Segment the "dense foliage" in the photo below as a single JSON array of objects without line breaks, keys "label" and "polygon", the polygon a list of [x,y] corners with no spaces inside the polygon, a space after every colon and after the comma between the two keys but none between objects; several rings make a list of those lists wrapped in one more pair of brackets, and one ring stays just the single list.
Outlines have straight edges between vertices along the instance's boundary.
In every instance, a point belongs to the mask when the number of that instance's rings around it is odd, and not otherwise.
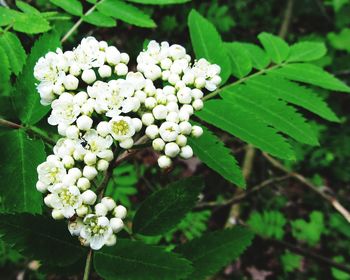
[{"label": "dense foliage", "polygon": [[[0,181],[0,266],[4,279],[64,279],[71,277],[84,279],[350,279],[349,253],[350,223],[349,177],[350,139],[348,124],[350,83],[350,4],[349,0],[257,1],[123,0],[37,0],[33,1],[0,1]],[[101,249],[94,247],[80,237],[81,244],[67,232],[67,221],[54,221],[64,216],[47,208],[47,187],[38,186],[37,167],[56,149],[63,130],[53,126],[50,105],[54,98],[45,100],[34,70],[39,59],[51,51],[73,49],[89,35],[131,55],[116,63],[124,64],[104,79],[99,69],[97,76],[107,83],[111,79],[128,79],[128,71],[139,71],[159,89],[169,86],[178,92],[184,85],[202,90],[205,94],[188,102],[196,109],[181,121],[190,119],[190,130],[183,141],[173,140],[178,150],[174,155],[165,149],[157,127],[155,134],[148,128],[155,125],[142,119],[145,114],[156,115],[152,107],[141,103],[132,113],[143,125],[128,138],[128,144],[113,136],[114,157],[96,166],[90,188],[98,194],[99,211],[88,204],[83,209],[66,216],[70,226],[82,217],[100,212],[103,207],[113,201],[110,211],[119,219],[118,237]],[[204,81],[185,77],[185,70],[173,79],[160,62],[140,64],[142,54],[152,53],[153,40],[183,45],[195,61],[187,66],[195,68],[203,59],[221,68],[220,77],[207,75]],[[92,119],[107,123],[104,110],[99,116],[90,114]],[[163,72],[153,77],[153,72],[147,70],[157,64]],[[139,131],[145,135],[142,142],[129,138]],[[122,204],[129,211],[119,214],[113,209]],[[77,87],[66,90],[74,95],[82,89]],[[101,203],[103,196],[113,198],[106,204]],[[76,141],[87,141],[80,133]],[[81,78],[88,88],[89,78]]]}]

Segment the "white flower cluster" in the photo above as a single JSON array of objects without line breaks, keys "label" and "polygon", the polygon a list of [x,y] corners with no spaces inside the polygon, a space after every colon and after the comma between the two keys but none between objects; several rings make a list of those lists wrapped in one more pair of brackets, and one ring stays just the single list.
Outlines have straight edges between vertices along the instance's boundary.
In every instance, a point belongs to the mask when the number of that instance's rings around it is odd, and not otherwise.
[{"label": "white flower cluster", "polygon": [[162,169],[170,166],[174,157],[179,156],[186,159],[193,156],[192,148],[187,143],[187,136],[200,137],[203,131],[201,127],[192,124],[188,121],[193,113],[203,107],[202,98],[205,90],[214,91],[220,83],[220,67],[205,60],[201,59],[191,64],[191,58],[181,45],[170,45],[166,42],[158,43],[152,40],[148,46],[137,58],[137,72],[128,71],[129,56],[103,41],[98,41],[91,36],[82,40],[79,46],[72,51],[63,52],[59,49],[55,52],[50,52],[40,59],[34,69],[34,75],[39,82],[37,87],[43,105],[51,105],[52,110],[48,120],[49,124],[58,126],[58,131],[61,136],[53,149],[53,155],[48,156],[46,161],[38,166],[38,175],[37,190],[47,194],[44,200],[46,205],[52,208],[52,216],[56,219],[68,218],[69,222],[68,228],[72,235],[78,236],[82,243],[96,250],[105,245],[113,245],[116,241],[115,234],[123,228],[123,220],[126,215],[126,210],[122,205],[117,206],[113,198],[103,197],[99,202],[92,183],[100,171],[106,171],[114,157],[112,150],[113,142],[123,149],[131,149],[136,139],[145,135],[152,140],[153,149],[162,153],[157,162]]}]

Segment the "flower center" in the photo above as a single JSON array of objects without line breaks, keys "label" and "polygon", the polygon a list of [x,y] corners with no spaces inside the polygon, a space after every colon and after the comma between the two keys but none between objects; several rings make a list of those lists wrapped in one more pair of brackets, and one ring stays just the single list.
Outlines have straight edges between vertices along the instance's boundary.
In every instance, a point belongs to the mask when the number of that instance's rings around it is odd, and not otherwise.
[{"label": "flower center", "polygon": [[93,218],[90,222],[88,228],[89,233],[92,235],[102,235],[107,231],[108,227],[106,226],[102,226],[98,225],[97,218]]},{"label": "flower center", "polygon": [[64,189],[59,194],[60,199],[65,206],[70,205],[68,206],[73,206],[77,201],[77,196],[73,195],[68,191],[70,190]]},{"label": "flower center", "polygon": [[113,132],[118,135],[126,135],[129,131],[129,126],[127,122],[123,120],[118,121],[114,122],[113,121],[112,130]]}]

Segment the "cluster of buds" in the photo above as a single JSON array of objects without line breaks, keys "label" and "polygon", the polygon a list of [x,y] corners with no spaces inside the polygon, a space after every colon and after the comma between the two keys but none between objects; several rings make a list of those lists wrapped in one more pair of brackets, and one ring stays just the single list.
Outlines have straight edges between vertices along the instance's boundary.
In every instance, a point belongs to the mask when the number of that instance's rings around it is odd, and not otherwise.
[{"label": "cluster of buds", "polygon": [[151,41],[146,50],[140,53],[137,59],[137,73],[128,70],[129,56],[103,41],[98,41],[91,36],[82,40],[79,46],[73,50],[64,52],[59,49],[40,58],[34,69],[34,75],[39,82],[37,88],[43,105],[51,105],[52,110],[47,122],[52,125],[57,125],[58,133],[62,136],[53,148],[53,154],[47,157],[46,161],[38,166],[38,175],[37,190],[46,194],[44,201],[52,210],[52,218],[57,219],[69,219],[68,228],[72,235],[78,236],[82,244],[96,250],[105,245],[113,245],[116,241],[116,233],[123,228],[123,220],[126,216],[126,209],[108,197],[98,197],[92,183],[100,172],[106,171],[114,157],[112,149],[114,145],[122,149],[132,149],[136,139],[146,135],[152,142],[152,148],[162,154],[157,161],[161,168],[168,168],[177,155],[185,159],[192,157],[193,153],[192,149],[187,143],[187,136],[200,137],[203,131],[200,126],[192,125],[189,121],[192,114],[203,107],[203,90],[214,91],[221,81],[219,76],[220,67],[209,63],[203,58],[191,64],[191,59],[182,46]]}]

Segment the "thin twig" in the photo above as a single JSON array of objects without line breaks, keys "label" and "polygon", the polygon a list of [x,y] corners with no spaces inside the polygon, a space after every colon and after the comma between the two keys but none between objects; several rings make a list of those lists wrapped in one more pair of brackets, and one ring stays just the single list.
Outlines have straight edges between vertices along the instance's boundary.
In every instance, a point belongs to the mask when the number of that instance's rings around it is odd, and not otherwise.
[{"label": "thin twig", "polygon": [[293,4],[294,0],[288,0],[284,14],[283,21],[280,27],[279,34],[278,34],[281,38],[285,38],[288,32],[290,25],[292,16],[293,8]]},{"label": "thin twig", "polygon": [[327,258],[309,250],[304,249],[289,243],[279,240],[271,240],[272,242],[280,245],[289,249],[289,250],[294,252],[305,257],[314,259],[315,260],[326,265],[334,267],[345,272],[350,273],[350,267],[339,263]]},{"label": "thin twig", "polygon": [[84,272],[83,280],[88,280],[89,278],[91,267],[92,257],[93,251],[90,249],[87,255],[85,267]]},{"label": "thin twig", "polygon": [[96,9],[97,5],[101,2],[99,2],[94,5],[80,18],[64,36],[61,40],[61,43],[64,43],[74,32],[82,23],[83,21],[83,17],[88,15],[93,12]]},{"label": "thin twig", "polygon": [[42,133],[41,130],[36,127],[30,127],[24,126],[20,124],[15,123],[4,119],[0,119],[0,126],[16,129],[22,129],[39,137],[45,141],[47,143],[51,145],[55,145],[56,143],[53,139]]},{"label": "thin twig", "polygon": [[350,224],[350,214],[348,210],[343,206],[340,203],[336,198],[327,194],[316,186],[314,185],[307,179],[302,175],[298,173],[290,171],[281,163],[264,152],[263,155],[273,166],[291,176],[310,188],[312,190],[330,203]]},{"label": "thin twig", "polygon": [[287,175],[282,176],[268,179],[255,186],[250,188],[245,192],[242,193],[222,202],[210,201],[212,202],[205,202],[199,203],[196,207],[196,209],[199,209],[213,207],[221,207],[235,204],[240,202],[255,193],[272,184],[283,181],[291,177],[288,173]]},{"label": "thin twig", "polygon": [[[127,158],[128,158],[133,155],[139,151],[139,149],[134,149],[136,150],[125,151],[119,155],[115,161],[115,165],[117,165],[122,161]],[[141,137],[133,144],[136,145],[140,145],[145,143],[149,138],[145,135]]]}]

